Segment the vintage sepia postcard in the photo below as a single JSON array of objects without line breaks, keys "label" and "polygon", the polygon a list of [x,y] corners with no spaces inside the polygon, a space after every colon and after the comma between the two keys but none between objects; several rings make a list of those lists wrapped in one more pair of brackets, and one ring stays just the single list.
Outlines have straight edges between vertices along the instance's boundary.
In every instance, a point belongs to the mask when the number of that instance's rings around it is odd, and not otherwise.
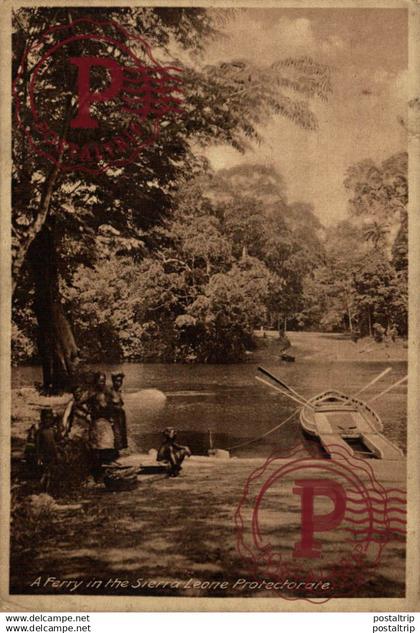
[{"label": "vintage sepia postcard", "polygon": [[25,1],[1,2],[2,82],[1,339],[1,606],[4,611],[317,611],[416,611],[419,606],[419,332],[420,234],[418,177],[420,130],[419,60],[420,8],[416,1],[336,2],[103,2]]}]

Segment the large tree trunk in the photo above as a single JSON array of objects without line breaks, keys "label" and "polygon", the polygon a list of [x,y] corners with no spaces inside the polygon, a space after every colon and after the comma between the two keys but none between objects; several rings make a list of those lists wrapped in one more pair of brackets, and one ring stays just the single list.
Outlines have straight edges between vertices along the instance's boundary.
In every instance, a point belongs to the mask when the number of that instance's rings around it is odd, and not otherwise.
[{"label": "large tree trunk", "polygon": [[28,228],[24,237],[21,238],[17,251],[12,263],[12,294],[15,292],[23,265],[27,256],[29,256],[29,251],[33,242],[46,225],[50,211],[51,204],[54,190],[56,186],[62,159],[64,143],[63,143],[56,163],[52,168],[45,182],[38,213],[32,224]]},{"label": "large tree trunk", "polygon": [[47,224],[49,218],[54,192],[57,187],[65,149],[65,141],[68,131],[72,114],[71,105],[71,98],[69,97],[67,101],[66,111],[61,134],[62,140],[56,161],[46,178],[44,184],[40,203],[37,214],[32,223],[27,229],[26,234],[20,239],[18,248],[12,263],[12,294],[14,294],[20,277],[21,270],[25,262],[34,241]]},{"label": "large tree trunk", "polygon": [[59,292],[59,281],[56,252],[53,229],[45,224],[32,243],[28,251],[28,258],[33,274],[35,293],[34,309],[38,324],[38,347],[42,362],[43,378],[43,385],[46,390],[53,391],[66,388],[69,384],[78,364],[78,351],[71,327],[65,315],[61,304]]}]

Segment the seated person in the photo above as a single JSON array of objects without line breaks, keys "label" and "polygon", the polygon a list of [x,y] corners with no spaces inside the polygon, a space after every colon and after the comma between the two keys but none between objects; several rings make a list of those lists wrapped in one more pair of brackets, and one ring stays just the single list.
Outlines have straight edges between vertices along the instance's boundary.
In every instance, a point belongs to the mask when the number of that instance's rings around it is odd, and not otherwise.
[{"label": "seated person", "polygon": [[170,468],[167,476],[174,477],[178,476],[181,469],[182,469],[181,464],[186,456],[191,456],[191,451],[188,446],[179,445],[176,441],[176,430],[172,427],[168,427],[163,431],[164,439],[158,451],[157,457],[157,461],[165,461],[169,463]]}]

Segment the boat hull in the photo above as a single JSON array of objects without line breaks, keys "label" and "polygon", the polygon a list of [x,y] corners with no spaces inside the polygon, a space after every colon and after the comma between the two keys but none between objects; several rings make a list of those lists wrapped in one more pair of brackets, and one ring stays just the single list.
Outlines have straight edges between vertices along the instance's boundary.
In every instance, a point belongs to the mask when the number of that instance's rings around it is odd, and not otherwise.
[{"label": "boat hull", "polygon": [[333,457],[356,454],[352,445],[358,444],[362,447],[358,453],[362,456],[394,460],[403,458],[403,452],[382,435],[383,425],[381,420],[374,410],[361,400],[337,391],[326,391],[312,398],[300,411],[300,423],[304,432],[310,436],[318,439],[328,454]]}]

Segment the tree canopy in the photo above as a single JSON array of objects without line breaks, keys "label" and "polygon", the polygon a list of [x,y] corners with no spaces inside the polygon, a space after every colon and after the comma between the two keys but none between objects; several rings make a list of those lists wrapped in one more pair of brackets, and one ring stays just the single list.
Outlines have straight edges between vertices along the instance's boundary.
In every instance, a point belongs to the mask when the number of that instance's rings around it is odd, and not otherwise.
[{"label": "tree canopy", "polygon": [[[373,323],[396,324],[402,335],[407,330],[407,155],[393,155],[379,165],[367,160],[349,167],[343,182],[349,196],[349,220],[334,227],[323,228],[310,201],[289,200],[285,178],[272,165],[246,162],[215,172],[204,155],[210,145],[228,145],[243,153],[260,140],[260,126],[272,117],[285,117],[310,133],[318,125],[310,103],[315,99],[327,99],[331,91],[329,68],[307,57],[280,59],[268,67],[239,59],[208,65],[204,51],[224,20],[235,19],[235,11],[180,7],[118,8],[17,8],[13,21],[14,85],[16,107],[13,137],[13,211],[14,355],[21,361],[37,355],[42,360],[45,386],[60,387],[75,373],[81,360],[148,360],[222,362],[238,360],[253,344],[253,331],[256,326],[371,330]],[[69,148],[37,136],[31,143],[30,78],[37,67],[40,95],[36,103],[41,115],[49,118],[51,128],[69,143],[80,140],[80,132],[69,125],[78,108],[75,100],[76,68],[69,69],[64,53],[49,66],[41,58],[44,33],[54,24],[59,38],[72,32],[71,55],[100,53],[99,38],[81,44],[77,37],[85,20],[115,38],[115,49],[125,44],[124,33],[132,35],[136,54],[146,65],[148,46],[163,67],[176,68],[182,80],[182,104],[159,117],[159,132],[129,163],[98,160],[99,170],[66,169]],[[111,138],[117,124],[130,124],[130,113],[98,101],[92,105],[92,113],[100,119],[105,138]],[[92,67],[92,83],[99,89],[106,85],[107,73]],[[152,115],[143,122],[147,132],[156,123]]]},{"label": "tree canopy", "polygon": [[[208,65],[203,54],[208,39],[216,37],[221,20],[235,18],[232,11],[195,8],[38,8],[15,10],[13,39],[16,116],[13,143],[13,270],[16,315],[22,303],[21,290],[25,284],[33,287],[33,303],[38,325],[38,349],[43,359],[44,381],[48,384],[57,383],[74,370],[80,350],[70,326],[69,317],[77,321],[74,304],[70,313],[63,309],[63,303],[81,267],[94,269],[103,262],[103,254],[112,242],[115,257],[128,257],[132,262],[141,264],[166,242],[174,239],[164,231],[180,231],[172,247],[180,242],[195,262],[204,262],[208,270],[221,265],[227,269],[230,248],[215,219],[195,217],[192,226],[175,219],[182,179],[196,179],[208,171],[202,152],[211,143],[226,143],[242,151],[259,138],[258,125],[271,116],[284,116],[303,128],[314,129],[317,121],[310,108],[311,98],[326,98],[331,90],[328,68],[307,57],[282,59],[268,67],[240,60]],[[42,35],[54,24],[54,35],[70,32],[78,37],[83,20],[89,20],[95,35],[101,27],[108,37],[115,21],[121,26],[114,36],[117,48],[124,45],[124,32],[142,37],[153,50],[163,65],[181,68],[183,97],[182,114],[166,118],[154,142],[146,145],[130,164],[106,165],[97,173],[65,168],[68,146],[37,138],[44,151],[38,152],[25,131],[32,125],[28,91],[30,78],[38,67],[44,70],[38,73],[39,92],[46,98],[37,102],[40,114],[49,118],[50,127],[69,142],[77,141],[81,132],[72,130],[69,122],[75,114],[75,69],[69,70],[64,53],[49,65],[40,60]],[[110,111],[107,104],[98,102],[92,108],[105,127],[104,134],[111,136],[122,108]],[[101,45],[95,37],[82,45],[76,36],[70,47],[71,54],[97,55]],[[92,80],[99,89],[108,80],[100,68],[92,70]],[[139,41],[135,52],[144,60],[145,48]],[[200,236],[205,234],[206,252],[202,252]],[[174,223],[169,230],[165,220],[174,217]],[[46,155],[52,151],[56,160],[52,163]]]},{"label": "tree canopy", "polygon": [[[306,280],[307,303],[302,314],[302,322],[309,323],[319,314],[320,326],[340,329],[344,326],[364,334],[371,334],[375,323],[386,329],[394,327],[403,335],[407,334],[408,289],[407,284],[408,271],[407,214],[408,191],[407,180],[407,153],[400,153],[390,157],[378,165],[368,159],[348,168],[343,184],[349,193],[349,219],[328,229],[326,233],[326,259],[324,265],[317,269],[313,277]],[[322,313],[318,310],[323,305]]]}]

